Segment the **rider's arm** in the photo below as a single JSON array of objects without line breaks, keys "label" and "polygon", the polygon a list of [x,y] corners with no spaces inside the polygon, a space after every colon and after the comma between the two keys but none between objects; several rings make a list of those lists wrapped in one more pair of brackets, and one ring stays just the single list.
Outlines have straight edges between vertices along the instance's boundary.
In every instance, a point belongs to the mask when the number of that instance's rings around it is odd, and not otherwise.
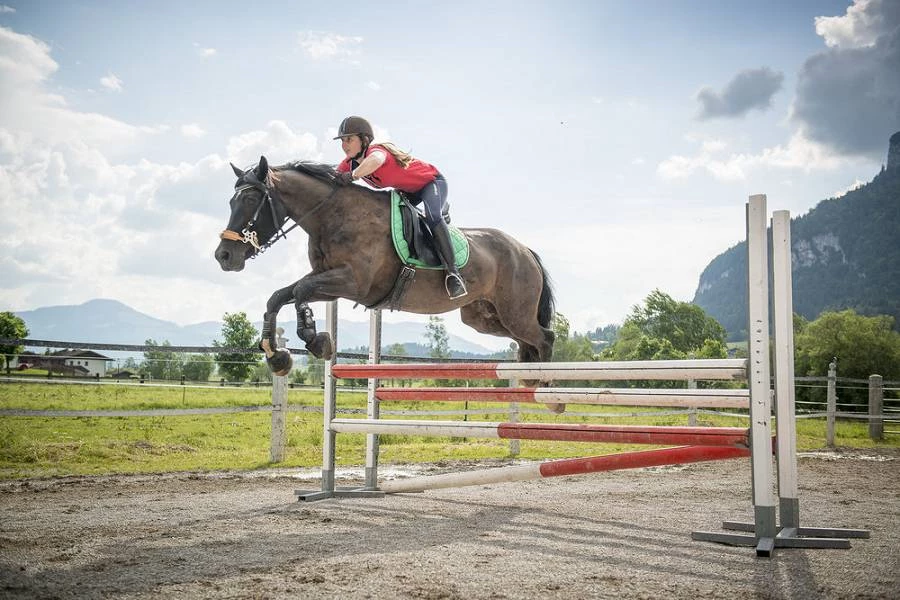
[{"label": "rider's arm", "polygon": [[381,150],[374,150],[361,161],[357,168],[352,171],[352,175],[354,179],[359,179],[368,175],[369,175],[378,169],[386,161],[386,153]]}]

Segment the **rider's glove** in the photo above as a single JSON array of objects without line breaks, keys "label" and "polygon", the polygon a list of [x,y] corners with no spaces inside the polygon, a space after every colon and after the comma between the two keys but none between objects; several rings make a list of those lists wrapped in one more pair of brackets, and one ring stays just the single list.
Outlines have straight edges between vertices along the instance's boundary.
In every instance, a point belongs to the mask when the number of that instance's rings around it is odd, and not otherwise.
[{"label": "rider's glove", "polygon": [[352,183],[354,179],[351,172],[338,172],[335,177],[335,182],[339,185],[348,185]]}]

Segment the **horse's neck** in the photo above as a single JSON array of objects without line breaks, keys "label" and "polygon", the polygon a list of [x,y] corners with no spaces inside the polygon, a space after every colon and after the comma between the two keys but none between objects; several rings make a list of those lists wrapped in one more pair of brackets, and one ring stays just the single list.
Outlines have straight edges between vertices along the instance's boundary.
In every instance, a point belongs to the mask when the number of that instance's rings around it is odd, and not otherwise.
[{"label": "horse's neck", "polygon": [[281,172],[275,183],[275,187],[281,198],[289,217],[307,231],[317,228],[320,217],[326,210],[334,189],[331,185],[304,174],[291,172]]}]

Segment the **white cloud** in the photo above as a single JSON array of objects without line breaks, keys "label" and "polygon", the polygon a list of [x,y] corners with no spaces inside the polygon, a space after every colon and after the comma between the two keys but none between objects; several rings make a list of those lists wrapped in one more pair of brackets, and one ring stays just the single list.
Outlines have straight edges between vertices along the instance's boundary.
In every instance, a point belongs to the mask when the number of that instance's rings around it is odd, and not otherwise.
[{"label": "white cloud", "polygon": [[119,92],[123,91],[122,80],[113,73],[109,73],[100,79],[100,82],[102,86],[112,91]]},{"label": "white cloud", "polygon": [[0,14],[16,13],[16,9],[12,7],[5,5],[0,5]]},{"label": "white cloud", "polygon": [[368,89],[372,90],[373,91],[379,91],[382,89],[381,85],[374,81],[368,81],[366,85]]},{"label": "white cloud", "polygon": [[198,138],[205,136],[207,132],[196,123],[191,123],[189,124],[182,125],[180,129],[183,136],[187,137]]},{"label": "white cloud", "polygon": [[807,172],[818,169],[833,169],[846,162],[826,146],[806,138],[801,131],[791,137],[787,144],[764,149],[758,154],[733,153],[727,156],[719,155],[727,147],[724,142],[717,140],[709,140],[703,141],[699,152],[691,156],[675,155],[661,162],[657,168],[657,174],[664,179],[681,179],[689,177],[697,171],[704,171],[719,180],[728,181],[746,180],[750,173],[756,170],[766,168],[795,169]]},{"label": "white cloud", "polygon": [[305,53],[313,59],[320,60],[338,58],[349,58],[359,53],[359,47],[365,38],[357,36],[345,36],[328,32],[310,31],[298,33],[298,42]]},{"label": "white cloud", "polygon": [[228,159],[240,167],[256,163],[261,155],[265,155],[272,165],[298,160],[322,160],[316,136],[309,133],[295,133],[284,121],[274,120],[267,125],[265,130],[256,130],[232,137],[228,142],[226,152]]},{"label": "white cloud", "polygon": [[198,42],[194,42],[193,45],[197,50],[198,55],[204,58],[211,58],[217,54],[217,50],[214,48],[201,46]]},{"label": "white cloud", "polygon": [[822,37],[828,47],[846,49],[869,47],[874,45],[880,35],[890,32],[897,23],[900,6],[895,0],[857,0],[847,8],[845,15],[839,16],[820,16],[815,18],[815,32]]}]

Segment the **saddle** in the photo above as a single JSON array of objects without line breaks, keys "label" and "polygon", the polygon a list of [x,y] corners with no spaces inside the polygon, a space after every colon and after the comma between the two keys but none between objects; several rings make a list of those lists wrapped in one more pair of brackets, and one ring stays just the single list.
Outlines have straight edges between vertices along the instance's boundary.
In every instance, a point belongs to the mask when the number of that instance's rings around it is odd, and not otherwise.
[{"label": "saddle", "polygon": [[[391,197],[391,226],[393,243],[399,257],[404,264],[412,267],[430,269],[443,269],[443,265],[434,245],[432,234],[421,211],[413,205],[409,197],[401,192],[394,190]],[[457,268],[462,268],[467,263],[469,255],[468,241],[458,228],[449,227],[451,240],[454,251],[454,258]],[[446,205],[442,216],[448,225],[450,221],[448,208]]]},{"label": "saddle", "polygon": [[[435,248],[431,232],[421,211],[414,206],[409,198],[403,193],[393,190],[391,194],[391,235],[395,250],[403,265],[392,288],[385,297],[366,308],[396,310],[400,308],[405,293],[414,280],[417,269],[443,269],[443,265]],[[443,217],[448,226],[453,247],[456,266],[461,269],[468,262],[469,254],[468,240],[458,228],[449,227],[450,219],[445,207]]]}]

